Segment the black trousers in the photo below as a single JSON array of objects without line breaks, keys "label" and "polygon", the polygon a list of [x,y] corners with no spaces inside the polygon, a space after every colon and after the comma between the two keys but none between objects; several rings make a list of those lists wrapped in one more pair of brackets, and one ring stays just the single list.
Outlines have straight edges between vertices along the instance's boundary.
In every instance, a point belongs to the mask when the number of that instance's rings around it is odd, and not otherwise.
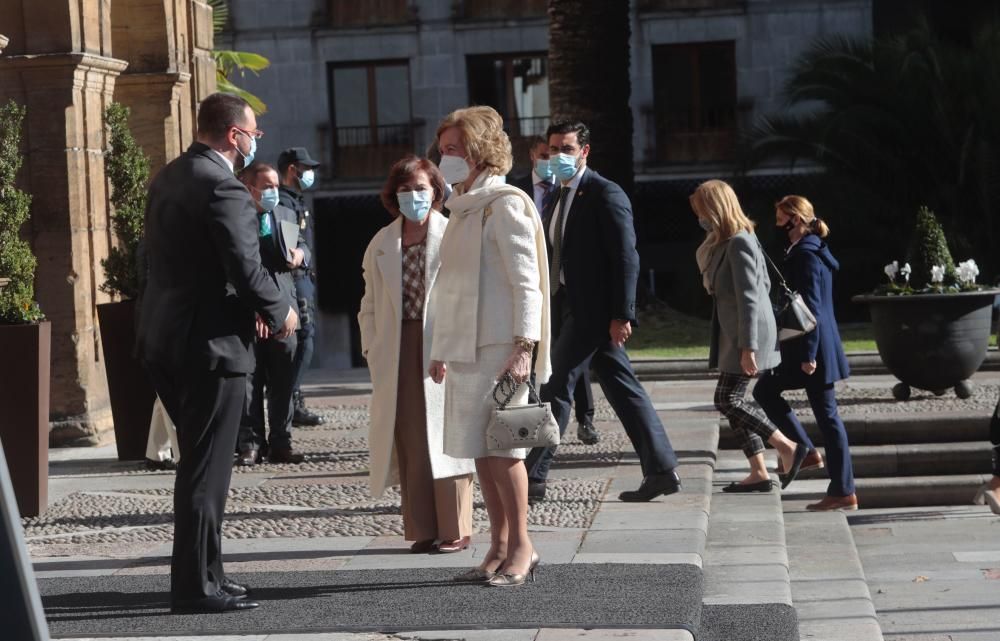
[{"label": "black trousers", "polygon": [[[581,376],[592,367],[597,372],[602,390],[621,422],[639,458],[644,476],[667,473],[678,465],[678,461],[665,430],[646,392],[637,379],[625,350],[612,344],[608,335],[599,336],[580,330],[561,293],[553,297],[552,316],[560,319],[561,324],[558,338],[554,342],[551,354],[552,372],[550,379],[540,392],[542,401],[550,402],[553,414],[558,423],[561,435],[565,432],[571,412],[571,398]],[[533,448],[525,461],[530,481],[545,482],[556,448]]]},{"label": "black trousers", "polygon": [[[294,359],[297,343],[297,335],[293,334],[284,339],[272,338],[254,344],[256,367],[254,373],[247,377],[247,397],[238,437],[239,450],[250,448],[258,450],[266,443],[272,449],[287,449],[291,447],[290,427],[293,415],[293,391],[296,373]],[[268,399],[267,420],[270,430],[269,436],[265,436],[264,394]]]},{"label": "black trousers", "polygon": [[181,455],[176,474],[174,497],[175,528],[171,568],[171,598],[173,602],[216,595],[224,576],[221,546],[221,528],[232,471],[233,453],[246,393],[246,375],[203,371],[178,371],[147,364],[154,387],[169,414],[176,424]]},{"label": "black trousers", "polygon": [[299,393],[305,371],[309,368],[313,358],[316,330],[315,326],[317,309],[315,302],[315,286],[310,275],[297,276],[295,278],[295,284],[300,322],[300,328],[296,331],[297,343],[294,355],[293,393]]}]

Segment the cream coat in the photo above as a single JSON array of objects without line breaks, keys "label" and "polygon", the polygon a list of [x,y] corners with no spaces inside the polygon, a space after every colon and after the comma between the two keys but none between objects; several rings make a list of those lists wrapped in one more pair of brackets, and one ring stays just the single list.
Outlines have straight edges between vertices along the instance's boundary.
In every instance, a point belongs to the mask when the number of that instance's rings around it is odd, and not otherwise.
[{"label": "cream coat", "polygon": [[[402,268],[401,239],[403,218],[399,217],[377,233],[369,244],[363,259],[363,273],[365,288],[358,317],[360,327],[362,351],[367,359],[373,386],[370,408],[371,422],[369,432],[370,466],[369,482],[371,494],[379,498],[388,486],[399,483],[397,460],[394,450],[394,439],[399,363],[400,334],[402,314]],[[443,453],[443,421],[444,387],[433,383],[429,376],[430,355],[434,324],[434,311],[428,302],[440,265],[440,243],[449,221],[439,213],[432,210],[428,224],[425,259],[425,307],[423,337],[423,367],[428,447],[433,478],[440,479],[474,472],[473,460],[452,458]]]}]

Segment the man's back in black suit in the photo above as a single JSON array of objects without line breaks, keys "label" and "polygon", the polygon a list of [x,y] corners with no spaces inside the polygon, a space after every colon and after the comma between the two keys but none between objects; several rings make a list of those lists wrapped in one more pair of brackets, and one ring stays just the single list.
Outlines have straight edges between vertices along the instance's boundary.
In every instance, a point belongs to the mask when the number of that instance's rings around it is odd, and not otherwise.
[{"label": "man's back in black suit", "polygon": [[144,262],[145,283],[137,329],[137,348],[160,398],[176,426],[181,453],[174,489],[175,530],[171,570],[171,603],[174,611],[222,611],[256,607],[256,602],[235,599],[241,588],[227,581],[222,567],[221,526],[232,469],[232,456],[246,392],[246,375],[254,363],[248,348],[254,334],[254,313],[260,314],[273,334],[283,337],[294,331],[298,318],[260,262],[255,210],[247,190],[233,176],[233,162],[251,156],[255,147],[256,118],[244,100],[228,94],[214,94],[203,101],[198,116],[199,141],[158,173],[150,187],[145,221]]}]

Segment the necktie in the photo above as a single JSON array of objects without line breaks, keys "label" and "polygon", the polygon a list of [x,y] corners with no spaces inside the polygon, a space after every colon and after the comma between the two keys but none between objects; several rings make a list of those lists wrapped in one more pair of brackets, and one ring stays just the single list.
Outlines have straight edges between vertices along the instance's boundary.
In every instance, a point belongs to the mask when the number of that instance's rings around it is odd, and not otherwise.
[{"label": "necktie", "polygon": [[564,186],[560,188],[559,196],[558,209],[554,224],[555,225],[551,240],[552,248],[552,256],[550,272],[550,296],[555,294],[560,286],[561,258],[561,248],[563,232],[563,224],[570,187]]},{"label": "necktie", "polygon": [[550,204],[553,197],[556,193],[554,183],[547,181],[542,181],[538,183],[543,189],[541,205],[541,209],[538,214],[543,217],[544,221],[544,216]]}]

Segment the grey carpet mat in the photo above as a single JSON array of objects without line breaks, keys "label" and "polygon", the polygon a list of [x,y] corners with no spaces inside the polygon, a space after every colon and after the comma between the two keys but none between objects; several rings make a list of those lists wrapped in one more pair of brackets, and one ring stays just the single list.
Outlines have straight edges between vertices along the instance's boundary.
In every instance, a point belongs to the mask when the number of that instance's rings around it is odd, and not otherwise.
[{"label": "grey carpet mat", "polygon": [[234,574],[234,580],[248,582],[262,607],[251,611],[203,615],[171,615],[167,601],[168,577],[132,575],[39,579],[39,586],[52,637],[244,633],[266,634],[283,632],[441,630],[457,629],[563,627],[584,628],[692,628],[697,624],[702,594],[702,571],[695,565],[568,564],[540,566],[536,582],[512,589],[453,583],[454,568]]},{"label": "grey carpet mat", "polygon": [[799,641],[797,618],[794,608],[785,604],[742,604],[738,605],[703,605],[700,624],[696,637],[698,641]]}]

